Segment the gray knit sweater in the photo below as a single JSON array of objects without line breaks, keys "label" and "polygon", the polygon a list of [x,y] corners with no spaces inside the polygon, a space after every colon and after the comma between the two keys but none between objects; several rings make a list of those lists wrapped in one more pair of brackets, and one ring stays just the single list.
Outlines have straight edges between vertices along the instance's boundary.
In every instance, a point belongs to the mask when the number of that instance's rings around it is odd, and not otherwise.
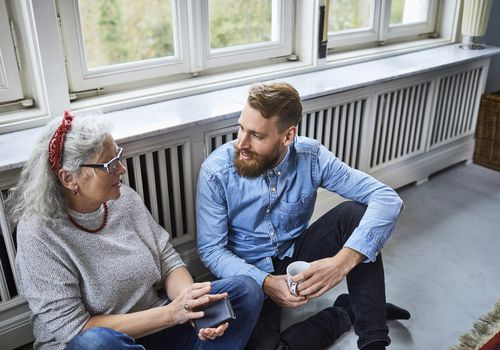
[{"label": "gray knit sweater", "polygon": [[[68,342],[80,332],[91,315],[108,314],[121,314],[143,310],[158,306],[163,302],[156,291],[161,288],[168,273],[179,266],[185,266],[180,257],[169,242],[169,234],[154,221],[138,194],[128,187],[122,186],[122,196],[115,201],[108,202],[109,211],[107,224],[103,230],[95,234],[87,233],[76,228],[66,217],[56,229],[49,228],[36,217],[22,219],[18,226],[18,249],[16,259],[16,266],[22,293],[26,298],[33,313],[34,334],[36,338],[34,349],[63,349]],[[103,206],[92,214],[71,213],[78,223],[90,228],[98,227],[103,221]]]}]

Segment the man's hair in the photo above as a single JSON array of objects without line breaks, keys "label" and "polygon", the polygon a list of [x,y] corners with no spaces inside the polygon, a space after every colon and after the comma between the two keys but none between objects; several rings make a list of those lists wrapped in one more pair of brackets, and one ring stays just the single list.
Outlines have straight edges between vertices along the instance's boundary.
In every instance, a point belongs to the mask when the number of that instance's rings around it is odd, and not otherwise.
[{"label": "man's hair", "polygon": [[247,102],[249,106],[259,111],[264,118],[268,119],[273,117],[277,117],[277,126],[280,133],[291,126],[296,126],[300,122],[302,115],[302,106],[299,94],[290,84],[282,82],[275,82],[273,83],[260,83],[252,85],[249,91]]}]

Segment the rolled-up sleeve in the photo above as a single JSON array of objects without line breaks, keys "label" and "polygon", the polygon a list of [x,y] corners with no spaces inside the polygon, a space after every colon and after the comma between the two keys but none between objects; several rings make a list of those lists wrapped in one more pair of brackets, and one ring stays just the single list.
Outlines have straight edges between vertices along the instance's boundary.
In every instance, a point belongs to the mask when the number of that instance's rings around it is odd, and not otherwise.
[{"label": "rolled-up sleeve", "polygon": [[317,173],[316,175],[320,186],[328,190],[336,193],[347,199],[354,200],[367,206],[366,211],[358,226],[344,245],[359,252],[368,257],[364,262],[375,261],[377,255],[391,235],[403,206],[402,200],[393,189],[367,174],[352,168],[342,162],[324,147],[320,146],[318,154]]}]

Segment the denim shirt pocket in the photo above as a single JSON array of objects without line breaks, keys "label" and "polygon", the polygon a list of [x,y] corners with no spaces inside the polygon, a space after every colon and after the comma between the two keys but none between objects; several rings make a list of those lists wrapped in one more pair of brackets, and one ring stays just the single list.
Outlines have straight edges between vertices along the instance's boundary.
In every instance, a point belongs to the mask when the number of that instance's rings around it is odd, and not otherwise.
[{"label": "denim shirt pocket", "polygon": [[289,202],[281,201],[279,205],[278,216],[278,227],[279,227],[286,231],[295,229],[303,225],[306,226],[311,215],[314,207],[313,202],[314,196],[304,196],[296,202]]}]

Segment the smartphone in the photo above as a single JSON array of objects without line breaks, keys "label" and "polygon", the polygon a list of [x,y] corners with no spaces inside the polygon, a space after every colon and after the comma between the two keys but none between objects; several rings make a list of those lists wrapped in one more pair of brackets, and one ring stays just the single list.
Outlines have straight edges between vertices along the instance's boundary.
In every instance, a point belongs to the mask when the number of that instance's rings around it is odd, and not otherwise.
[{"label": "smartphone", "polygon": [[236,317],[229,299],[225,297],[209,305],[205,308],[200,310],[204,312],[204,317],[199,319],[195,319],[194,322],[195,327],[198,332],[202,328],[214,328],[232,319],[235,319]]}]

